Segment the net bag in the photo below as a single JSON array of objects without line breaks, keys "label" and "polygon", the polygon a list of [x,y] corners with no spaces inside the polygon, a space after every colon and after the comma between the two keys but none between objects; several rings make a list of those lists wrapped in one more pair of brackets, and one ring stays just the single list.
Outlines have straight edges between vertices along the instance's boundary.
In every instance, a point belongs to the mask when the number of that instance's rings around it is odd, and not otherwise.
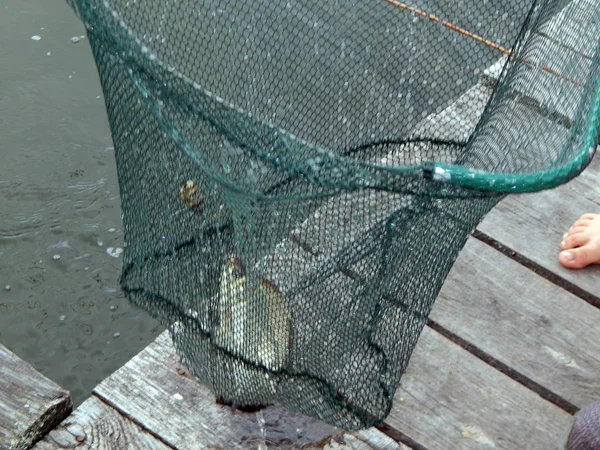
[{"label": "net bag", "polygon": [[446,275],[474,227],[504,195],[552,188],[578,175],[591,160],[598,140],[600,15],[590,1],[537,0],[483,1],[310,0],[221,2],[209,0],[69,0],[85,25],[101,78],[115,148],[124,222],[125,247],[121,284],[128,297],[167,325],[182,362],[226,404],[250,408],[275,403],[351,431],[378,424],[388,415],[396,389]]}]

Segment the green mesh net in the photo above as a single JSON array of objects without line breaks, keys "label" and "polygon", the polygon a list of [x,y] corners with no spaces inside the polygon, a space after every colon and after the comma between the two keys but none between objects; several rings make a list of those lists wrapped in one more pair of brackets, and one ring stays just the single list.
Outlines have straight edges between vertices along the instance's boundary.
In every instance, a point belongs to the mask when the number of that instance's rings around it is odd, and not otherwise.
[{"label": "green mesh net", "polygon": [[558,186],[580,173],[592,158],[598,139],[600,15],[592,0],[427,1],[365,0],[214,1],[180,0],[69,0],[85,24],[99,70],[115,146],[124,221],[125,249],[121,284],[128,297],[167,325],[183,363],[225,403],[247,408],[275,403],[350,430],[378,424],[389,414],[394,393],[443,282],[466,239],[483,216],[507,193],[529,192]]}]

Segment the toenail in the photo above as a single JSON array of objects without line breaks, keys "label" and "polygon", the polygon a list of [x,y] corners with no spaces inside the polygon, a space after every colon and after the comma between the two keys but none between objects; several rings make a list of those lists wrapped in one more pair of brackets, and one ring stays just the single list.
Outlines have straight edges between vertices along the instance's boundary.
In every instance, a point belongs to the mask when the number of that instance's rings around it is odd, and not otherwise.
[{"label": "toenail", "polygon": [[570,262],[574,261],[574,255],[572,252],[566,251],[568,252],[562,252],[562,255],[566,260]]},{"label": "toenail", "polygon": [[563,235],[563,239],[565,239],[568,235],[568,233],[564,233]]},{"label": "toenail", "polygon": [[561,246],[564,247],[565,245],[565,240],[562,240],[561,242]]}]

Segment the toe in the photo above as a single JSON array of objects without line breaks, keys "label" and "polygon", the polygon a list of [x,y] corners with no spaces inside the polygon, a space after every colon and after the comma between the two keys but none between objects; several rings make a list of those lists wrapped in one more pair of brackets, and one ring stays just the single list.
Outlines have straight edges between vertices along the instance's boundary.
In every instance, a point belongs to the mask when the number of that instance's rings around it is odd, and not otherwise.
[{"label": "toe", "polygon": [[584,216],[583,216],[577,220],[573,225],[571,228],[579,226],[587,226],[591,223],[593,219],[588,218],[584,218]]},{"label": "toe", "polygon": [[579,247],[585,245],[589,240],[589,236],[585,233],[569,233],[561,242],[561,250],[567,250]]},{"label": "toe", "polygon": [[593,252],[591,246],[586,246],[563,251],[559,255],[559,260],[562,265],[568,268],[575,269],[579,269],[587,266],[594,263]]},{"label": "toe", "polygon": [[567,234],[568,236],[575,235],[579,233],[583,233],[589,231],[589,228],[586,226],[578,226],[574,225],[568,232]]},{"label": "toe", "polygon": [[595,214],[588,213],[584,214],[578,219],[581,220],[593,220],[600,216],[599,214]]}]

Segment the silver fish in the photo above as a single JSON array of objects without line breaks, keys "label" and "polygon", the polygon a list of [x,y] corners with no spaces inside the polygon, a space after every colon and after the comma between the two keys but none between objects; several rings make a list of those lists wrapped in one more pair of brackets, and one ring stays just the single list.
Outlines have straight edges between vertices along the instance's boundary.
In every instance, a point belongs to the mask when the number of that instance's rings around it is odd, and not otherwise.
[{"label": "silver fish", "polygon": [[231,256],[223,267],[220,278],[219,309],[221,316],[220,326],[216,333],[218,344],[223,346],[234,354],[263,367],[269,370],[277,371],[282,369],[286,364],[289,351],[291,332],[291,320],[284,296],[274,284],[267,280],[259,278],[255,287],[250,285],[245,266],[238,257]]}]

